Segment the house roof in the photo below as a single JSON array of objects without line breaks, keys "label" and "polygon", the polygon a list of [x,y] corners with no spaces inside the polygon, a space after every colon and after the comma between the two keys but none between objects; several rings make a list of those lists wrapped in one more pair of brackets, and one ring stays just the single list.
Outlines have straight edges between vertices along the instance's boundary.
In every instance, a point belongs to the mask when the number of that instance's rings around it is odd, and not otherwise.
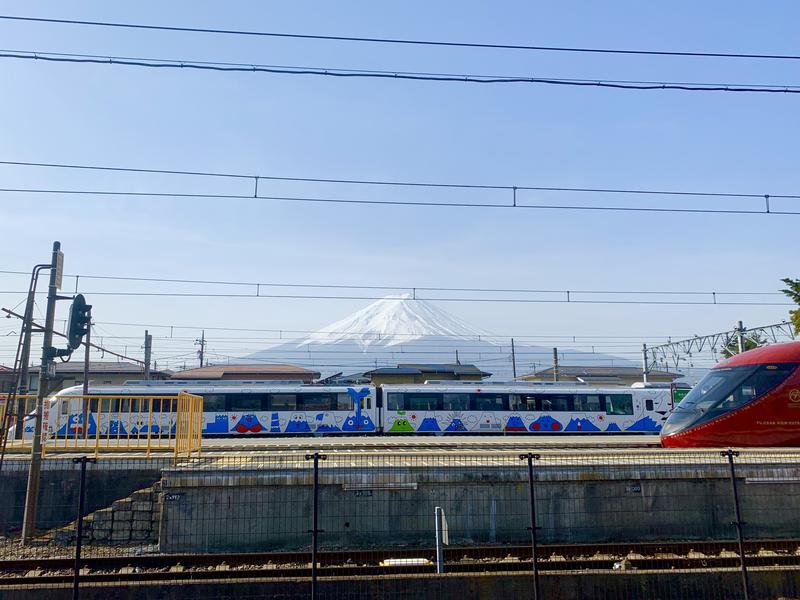
[{"label": "house roof", "polygon": [[[606,377],[610,378],[621,377],[638,377],[642,375],[642,367],[613,367],[591,366],[558,366],[558,374],[563,376],[586,377]],[[647,374],[654,376],[678,378],[684,376],[681,374],[667,371],[657,370],[650,370]],[[552,376],[554,369],[552,367],[524,375],[523,377],[534,377]]]},{"label": "house roof", "polygon": [[492,374],[483,371],[474,365],[450,364],[399,364],[395,367],[383,367],[369,371],[364,375],[423,375],[447,374],[460,375],[476,375],[482,377],[487,377]]},{"label": "house roof", "polygon": [[302,376],[315,379],[321,377],[319,372],[288,364],[235,364],[231,365],[214,365],[185,370],[172,374],[171,379],[220,379],[227,375],[245,375],[257,378],[264,375],[297,377]]},{"label": "house roof", "polygon": [[489,376],[492,374],[483,371],[476,366],[471,364],[398,364],[398,368],[409,368],[418,369],[421,373],[430,374],[444,373],[465,374],[471,374],[485,376]]},{"label": "house roof", "polygon": [[[89,361],[89,372],[94,375],[102,373],[109,374],[143,374],[143,366],[139,364],[125,361],[113,362]],[[56,374],[82,374],[84,371],[84,362],[82,361],[68,362],[64,363],[60,362],[54,362]],[[37,366],[32,366],[29,370],[30,373],[38,373],[41,367]]]}]

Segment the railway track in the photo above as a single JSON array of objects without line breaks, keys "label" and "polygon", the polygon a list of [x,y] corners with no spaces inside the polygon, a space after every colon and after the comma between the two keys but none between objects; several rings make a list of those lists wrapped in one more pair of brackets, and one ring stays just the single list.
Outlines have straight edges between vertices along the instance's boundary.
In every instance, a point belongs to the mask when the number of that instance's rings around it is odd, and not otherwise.
[{"label": "railway track", "polygon": [[[88,584],[144,583],[157,581],[176,583],[191,581],[273,579],[281,578],[304,579],[312,576],[308,552],[278,552],[274,553],[187,554],[93,557],[82,560],[81,582]],[[537,566],[542,573],[557,573],[608,570],[690,570],[703,571],[740,567],[735,541],[725,542],[682,542],[627,544],[551,545],[539,547]],[[436,570],[431,563],[422,564],[381,566],[382,561],[401,558],[421,558],[432,561],[435,551],[431,548],[395,549],[320,552],[318,577],[345,578],[373,577],[380,575],[432,575]],[[446,572],[453,573],[526,572],[532,570],[530,546],[485,546],[481,547],[449,547],[445,550]],[[73,581],[73,559],[69,558],[0,560],[0,589],[16,586],[32,587],[65,585]],[[800,567],[800,540],[756,540],[745,542],[746,562],[749,567]]]}]

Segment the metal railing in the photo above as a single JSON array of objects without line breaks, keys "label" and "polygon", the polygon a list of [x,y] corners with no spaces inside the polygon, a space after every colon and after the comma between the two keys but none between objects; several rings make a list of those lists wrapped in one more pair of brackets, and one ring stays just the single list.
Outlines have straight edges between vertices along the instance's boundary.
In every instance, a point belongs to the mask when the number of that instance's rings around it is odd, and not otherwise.
[{"label": "metal railing", "polygon": [[[43,419],[41,439],[43,455],[58,452],[79,452],[92,454],[96,457],[102,452],[143,452],[149,457],[153,453],[172,452],[175,457],[199,455],[202,445],[202,397],[182,392],[177,395],[165,396],[143,395],[121,397],[109,395],[73,395],[47,399],[43,407]],[[7,449],[11,451],[25,451],[30,449],[33,434],[31,425],[23,434],[23,439],[15,439],[10,427],[7,431]],[[25,396],[29,406],[26,415],[34,410],[36,396]],[[6,407],[0,403],[0,411]]]}]

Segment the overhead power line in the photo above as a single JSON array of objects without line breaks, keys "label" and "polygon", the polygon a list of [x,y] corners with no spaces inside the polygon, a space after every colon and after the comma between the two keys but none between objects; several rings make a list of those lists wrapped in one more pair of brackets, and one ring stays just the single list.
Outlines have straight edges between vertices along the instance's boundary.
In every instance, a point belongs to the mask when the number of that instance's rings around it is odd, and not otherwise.
[{"label": "overhead power line", "polygon": [[[614,290],[503,288],[457,287],[436,287],[409,285],[373,285],[296,283],[245,281],[187,279],[158,277],[72,274],[64,274],[63,277],[79,279],[123,281],[231,286],[294,288],[330,289],[403,291],[472,292],[538,294],[558,294],[568,296],[578,294],[619,295],[683,295],[716,297],[732,295],[743,296],[784,296],[783,292],[715,291],[681,290]],[[0,270],[0,274],[21,275],[30,275],[26,270]]]},{"label": "overhead power line", "polygon": [[404,71],[395,71],[299,66],[271,65],[132,57],[11,50],[0,50],[0,58],[43,61],[61,63],[113,65],[163,69],[173,69],[313,76],[340,78],[361,78],[487,84],[537,84],[582,87],[596,87],[629,90],[669,90],[703,92],[732,92],[800,94],[800,86],[794,85],[724,83],[657,81],[564,78],[546,77],[486,75]]},{"label": "overhead power line", "polygon": [[423,200],[418,201],[402,200],[381,200],[286,196],[230,194],[159,192],[144,192],[96,190],[27,188],[0,188],[0,193],[65,195],[70,196],[92,196],[154,198],[199,199],[254,200],[299,203],[400,206],[460,208],[505,209],[607,212],[677,213],[692,214],[785,215],[800,215],[800,211],[775,210],[769,206],[769,198],[778,198],[770,195],[766,200],[764,209],[731,209],[659,207],[594,205],[552,204],[523,204],[515,200],[508,204],[490,203],[446,202]]},{"label": "overhead power line", "polygon": [[356,179],[286,176],[207,171],[197,169],[193,170],[178,170],[64,163],[0,160],[0,165],[35,167],[75,170],[91,170],[132,173],[177,175],[235,179],[313,183],[349,184],[356,185],[460,189],[565,192],[616,194],[679,196],[766,199],[800,199],[800,194],[775,194],[711,191],[675,190],[618,187],[614,188],[499,184],[476,184],[461,182],[441,182],[398,180]]},{"label": "overhead power line", "polygon": [[528,45],[504,43],[464,42],[402,38],[389,38],[274,32],[247,30],[158,25],[149,24],[48,18],[8,15],[0,15],[0,19],[14,21],[129,29],[244,36],[348,42],[395,45],[409,45],[526,51],[626,55],[662,56],[702,58],[779,60],[800,60],[800,55],[761,53],[684,51],[666,50],[619,49],[561,46]]},{"label": "overhead power line", "polygon": [[[558,303],[608,305],[660,305],[687,306],[691,305],[724,306],[796,306],[790,302],[717,301],[659,300],[617,300],[579,299],[501,298],[449,297],[424,297],[416,300],[443,302],[492,303],[549,304]],[[94,296],[125,297],[161,297],[184,298],[242,298],[324,300],[383,300],[384,296],[351,295],[295,294],[217,293],[187,292],[105,291],[82,291],[83,294]],[[0,290],[1,295],[21,295],[28,292],[17,290]],[[44,291],[38,295],[46,295]]]}]

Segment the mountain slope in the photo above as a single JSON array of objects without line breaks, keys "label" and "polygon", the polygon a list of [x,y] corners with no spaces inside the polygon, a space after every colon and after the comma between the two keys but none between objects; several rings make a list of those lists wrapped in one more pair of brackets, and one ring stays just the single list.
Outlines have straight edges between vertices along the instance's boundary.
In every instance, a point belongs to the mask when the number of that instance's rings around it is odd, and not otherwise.
[{"label": "mountain slope", "polygon": [[[495,379],[512,379],[512,366],[510,338],[500,338],[464,322],[429,302],[404,295],[386,297],[305,337],[268,348],[243,358],[245,362],[285,362],[318,369],[324,376],[338,372],[351,373],[404,363],[451,363],[474,364],[493,374]],[[552,366],[552,348],[517,342],[515,346],[517,375]],[[559,361],[565,365],[634,366],[630,360],[610,355],[559,348]]]}]

